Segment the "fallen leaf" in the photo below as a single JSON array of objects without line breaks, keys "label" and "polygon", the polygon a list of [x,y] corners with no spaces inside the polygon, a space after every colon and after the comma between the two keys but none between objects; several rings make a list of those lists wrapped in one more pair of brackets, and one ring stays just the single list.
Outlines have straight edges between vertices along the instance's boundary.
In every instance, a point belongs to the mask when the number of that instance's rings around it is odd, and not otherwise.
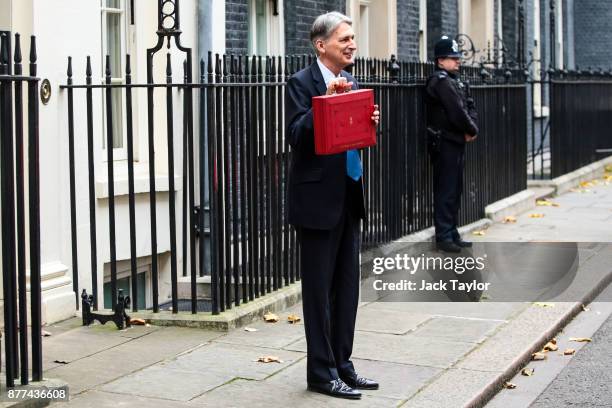
[{"label": "fallen leaf", "polygon": [[605,171],[608,172],[612,172],[612,164],[609,164],[605,166]]},{"label": "fallen leaf", "polygon": [[586,312],[590,310],[591,309],[587,307],[583,304],[580,306],[582,306],[582,310]]},{"label": "fallen leaf", "polygon": [[531,355],[531,359],[534,361],[536,361],[545,360],[547,357],[547,355],[542,352],[536,352]]},{"label": "fallen leaf", "polygon": [[245,331],[250,332],[254,332],[258,331],[258,329],[249,327],[245,327],[244,330]]},{"label": "fallen leaf", "polygon": [[274,362],[278,363],[282,363],[283,361],[278,358],[280,357],[274,356],[261,356],[263,357],[259,357],[255,362],[269,363]]},{"label": "fallen leaf", "polygon": [[579,337],[575,338],[571,337],[573,338],[569,338],[569,341],[580,342],[591,342],[592,340],[591,338]]},{"label": "fallen leaf", "polygon": [[503,388],[508,389],[515,389],[517,387],[516,384],[509,382],[504,382],[503,387]]},{"label": "fallen leaf", "polygon": [[276,314],[269,312],[265,314],[264,315],[264,321],[271,323],[275,323],[279,321],[279,317]]},{"label": "fallen leaf", "polygon": [[579,183],[580,187],[584,188],[588,187],[592,187],[593,185],[594,184],[590,181],[583,181]]},{"label": "fallen leaf", "polygon": [[555,345],[557,344],[557,340],[556,338],[552,338],[550,341],[550,343],[554,344]]},{"label": "fallen leaf", "polygon": [[543,350],[546,351],[556,351],[558,350],[558,346],[554,343],[553,344],[551,340],[551,342],[548,342],[545,346],[544,344]]},{"label": "fallen leaf", "polygon": [[531,376],[533,375],[535,370],[532,368],[524,368],[521,370],[521,374],[525,376]]},{"label": "fallen leaf", "polygon": [[516,223],[517,220],[515,216],[506,216],[503,221],[503,223]]},{"label": "fallen leaf", "polygon": [[534,302],[534,305],[537,306],[546,308],[547,307],[554,307],[555,305],[554,303],[546,302]]},{"label": "fallen leaf", "polygon": [[565,350],[563,354],[566,355],[571,355],[575,354],[575,349],[569,348]]},{"label": "fallen leaf", "polygon": [[143,319],[137,318],[133,318],[129,320],[132,325],[145,325],[146,323],[147,322]]},{"label": "fallen leaf", "polygon": [[611,181],[612,181],[612,174],[605,174],[603,177],[604,180],[608,182]]},{"label": "fallen leaf", "polygon": [[529,214],[529,218],[543,218],[544,216],[544,214],[542,213],[531,213],[533,214]]},{"label": "fallen leaf", "polygon": [[63,364],[67,364],[70,362],[63,360],[54,360],[54,363]]},{"label": "fallen leaf", "polygon": [[291,325],[292,324],[299,322],[301,320],[299,316],[292,314],[288,316],[288,321]]},{"label": "fallen leaf", "polygon": [[476,236],[483,236],[487,233],[483,230],[476,230],[478,231],[473,231],[472,234]]}]

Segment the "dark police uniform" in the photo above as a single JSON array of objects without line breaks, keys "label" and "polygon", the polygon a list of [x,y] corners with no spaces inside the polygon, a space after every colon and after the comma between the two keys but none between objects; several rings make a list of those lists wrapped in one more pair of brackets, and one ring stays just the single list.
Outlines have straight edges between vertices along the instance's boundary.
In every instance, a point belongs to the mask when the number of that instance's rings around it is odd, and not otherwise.
[{"label": "dark police uniform", "polygon": [[[455,73],[438,68],[428,79],[426,85],[427,122],[429,149],[433,165],[434,175],[434,222],[437,241],[439,248],[452,250],[471,245],[461,239],[457,230],[459,206],[463,187],[463,178],[465,134],[473,136],[478,134],[476,110],[467,85],[461,81]],[[436,44],[435,57],[460,57],[456,42],[445,36]]]}]

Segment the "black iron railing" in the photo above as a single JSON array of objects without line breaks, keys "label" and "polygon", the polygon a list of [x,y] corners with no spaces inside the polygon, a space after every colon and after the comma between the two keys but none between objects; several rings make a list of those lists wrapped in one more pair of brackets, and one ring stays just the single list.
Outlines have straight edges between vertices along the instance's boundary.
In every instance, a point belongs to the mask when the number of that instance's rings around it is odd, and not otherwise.
[{"label": "black iron railing", "polygon": [[551,177],[557,177],[594,162],[612,153],[612,131],[609,124],[609,119],[612,115],[612,73],[599,71],[595,72],[556,72],[551,78],[550,85],[550,117]]},{"label": "black iron railing", "polygon": [[[152,255],[136,252],[132,150],[133,109],[131,93],[146,88],[148,112],[149,172],[155,162],[155,135],[160,133],[168,154],[161,162],[168,170],[168,225],[158,225],[156,207],[160,194],[152,184],[149,191],[151,235],[137,238],[151,241],[151,250],[155,250],[158,237],[168,238],[170,265],[162,274],[152,273],[153,311],[159,311],[159,282],[170,282],[173,312],[186,301],[184,289],[179,299],[177,266],[182,252],[182,283],[188,282],[188,297],[192,314],[203,309],[198,305],[203,299],[197,285],[206,275],[210,277],[210,310],[216,313],[252,300],[299,280],[298,257],[295,232],[287,223],[286,197],[290,152],[285,136],[284,109],[284,88],[288,77],[314,61],[313,56],[264,57],[208,55],[207,61],[200,61],[200,82],[189,81],[188,64],[184,66],[183,83],[173,81],[171,59],[166,59],[166,83],[132,84],[128,62],[125,84],[110,84],[111,74],[107,63],[105,84],[93,85],[88,64],[86,85],[73,85],[70,75],[67,86],[69,105],[69,146],[73,145],[73,92],[85,87],[89,149],[94,118],[91,114],[93,89],[102,88],[106,96],[106,140],[113,140],[110,100],[113,92],[122,92],[125,98],[129,186],[127,206],[112,208],[115,165],[110,152],[106,162],[109,185],[109,204],[110,280],[114,301],[117,284],[114,250],[117,239],[114,235],[117,218],[129,218],[130,269],[135,282],[136,258]],[[432,225],[432,201],[431,170],[425,142],[423,90],[426,77],[434,71],[431,64],[359,59],[351,69],[361,87],[373,89],[383,116],[378,132],[378,145],[363,152],[365,187],[368,219],[363,228],[364,247],[375,246],[426,228]],[[487,204],[526,188],[525,85],[520,72],[466,68],[463,76],[469,82],[481,116],[481,134],[476,144],[468,146],[465,190],[460,222],[467,223],[482,218]],[[93,202],[94,164],[91,154],[76,162],[70,159],[71,173],[82,173],[76,166],[89,167],[89,205]],[[194,92],[200,104],[200,127],[198,136],[192,131]],[[154,117],[153,99],[160,92],[165,99],[165,115]],[[92,272],[96,270],[95,219],[90,218]],[[176,175],[183,176],[182,200],[175,202],[173,181]],[[96,288],[97,276],[93,272],[91,285],[94,299],[100,294]],[[153,126],[160,120],[168,125],[160,131]],[[174,106],[175,96],[183,97],[181,106]],[[73,199],[71,219],[75,219],[77,210]],[[130,298],[139,299],[133,284]],[[182,230],[177,229],[177,221],[182,215]],[[95,218],[95,201],[89,215]],[[153,269],[158,267],[156,258],[152,256]],[[173,135],[182,131],[180,142]],[[132,309],[137,310],[137,303],[133,300]],[[116,215],[124,210],[128,216]]]},{"label": "black iron railing", "polygon": [[[39,166],[39,133],[37,60],[35,37],[31,37],[28,75],[23,73],[20,35],[15,33],[14,52],[11,48],[10,32],[2,32],[0,50],[0,187],[2,262],[4,321],[3,336],[5,352],[6,383],[9,388],[15,386],[15,380],[19,378],[23,386],[31,381],[42,381],[41,289]],[[27,312],[28,306],[27,295],[30,288],[30,318]],[[29,341],[28,337],[28,325],[32,326]],[[24,104],[24,91],[27,92],[27,103]],[[26,234],[26,224],[30,228]],[[26,273],[29,268],[29,281]],[[29,250],[29,258],[25,255]]]}]

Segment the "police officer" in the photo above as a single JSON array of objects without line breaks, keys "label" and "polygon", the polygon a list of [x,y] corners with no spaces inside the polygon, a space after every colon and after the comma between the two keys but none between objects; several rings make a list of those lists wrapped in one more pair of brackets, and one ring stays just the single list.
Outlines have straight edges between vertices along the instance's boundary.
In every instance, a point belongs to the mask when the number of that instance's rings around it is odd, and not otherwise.
[{"label": "police officer", "polygon": [[434,220],[437,249],[445,252],[458,253],[462,248],[471,247],[471,242],[463,241],[457,230],[459,206],[463,187],[463,175],[465,143],[473,142],[478,135],[477,114],[467,84],[463,83],[458,76],[461,60],[457,42],[444,35],[435,45],[434,54],[436,70],[427,80],[425,95],[427,107],[427,126],[429,150],[433,165],[434,201]]}]

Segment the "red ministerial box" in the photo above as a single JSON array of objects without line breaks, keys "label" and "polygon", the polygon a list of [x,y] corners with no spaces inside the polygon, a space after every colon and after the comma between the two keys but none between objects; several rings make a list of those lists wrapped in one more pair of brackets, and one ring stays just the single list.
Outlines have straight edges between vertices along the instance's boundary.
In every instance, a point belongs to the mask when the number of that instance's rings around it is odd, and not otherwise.
[{"label": "red ministerial box", "polygon": [[349,150],[367,147],[376,144],[376,138],[375,125],[371,118],[374,110],[374,92],[370,89],[365,89],[339,94],[312,97],[315,144],[315,152],[319,155],[335,154]]}]

